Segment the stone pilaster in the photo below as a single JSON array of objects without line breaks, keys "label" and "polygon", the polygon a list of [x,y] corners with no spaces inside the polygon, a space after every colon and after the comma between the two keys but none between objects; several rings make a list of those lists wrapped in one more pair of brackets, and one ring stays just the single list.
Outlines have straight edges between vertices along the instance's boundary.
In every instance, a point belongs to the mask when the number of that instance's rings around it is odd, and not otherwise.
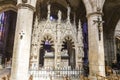
[{"label": "stone pilaster", "polygon": [[[103,39],[103,34],[102,25],[99,25],[102,27],[98,27],[98,23],[96,22],[97,23],[93,22],[98,19],[98,16],[101,21],[102,21],[101,13],[95,12],[94,13],[88,14],[87,19],[88,17],[88,32],[89,46],[89,66],[90,76],[95,76],[97,74],[98,75],[105,76],[105,69],[104,58],[104,54]],[[101,29],[100,33],[99,30],[99,29]]]},{"label": "stone pilaster", "polygon": [[60,29],[61,25],[60,26],[61,22],[61,11],[58,11],[58,21],[55,27],[56,28],[56,32],[55,36],[56,34],[55,39],[55,68],[60,68],[61,56],[61,47],[60,43],[61,31]]},{"label": "stone pilaster", "polygon": [[60,31],[59,26],[60,28],[59,24],[57,24],[56,29],[56,38],[55,42],[56,40],[55,45],[55,68],[59,68],[60,67],[61,55],[61,51],[60,38],[60,33],[61,35]]},{"label": "stone pilaster", "polygon": [[[33,5],[29,4],[26,3],[26,4],[19,1],[18,0],[19,4],[17,5],[18,7],[17,21],[16,28],[15,37],[14,48],[13,52],[12,67],[11,76],[11,80],[28,80],[29,63],[30,54],[30,50],[31,36],[32,29],[33,15],[35,8]],[[33,1],[36,3],[36,0]]]},{"label": "stone pilaster", "polygon": [[81,25],[81,21],[79,19],[79,23],[77,37],[78,41],[77,46],[78,44],[77,49],[76,60],[76,64],[77,68],[81,69],[82,67],[83,62],[82,59],[84,57],[84,53],[83,48],[84,47],[83,44],[83,37],[82,33],[83,35]]}]

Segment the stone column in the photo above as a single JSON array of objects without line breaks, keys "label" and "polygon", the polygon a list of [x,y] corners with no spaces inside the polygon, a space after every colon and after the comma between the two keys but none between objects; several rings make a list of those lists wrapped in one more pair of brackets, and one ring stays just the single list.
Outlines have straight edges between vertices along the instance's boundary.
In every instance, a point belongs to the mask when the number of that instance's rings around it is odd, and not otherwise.
[{"label": "stone column", "polygon": [[[104,53],[103,38],[103,34],[102,25],[99,25],[102,27],[98,27],[99,23],[98,25],[98,22],[94,22],[97,21],[97,20],[99,16],[100,21],[102,21],[101,13],[93,12],[95,13],[92,13],[88,14],[87,19],[88,17],[88,32],[89,46],[89,66],[90,76],[95,76],[96,74],[98,75],[105,76],[105,65],[104,60],[105,62],[104,57]],[[99,31],[100,28],[100,33]]]},{"label": "stone column", "polygon": [[89,58],[89,69],[90,73],[89,71],[90,80],[95,80],[93,79],[96,74],[98,75],[105,76],[105,65],[104,54],[103,39],[103,33],[101,21],[102,21],[102,15],[101,15],[103,7],[105,0],[83,0],[84,4],[85,4],[87,16],[88,22],[88,33],[89,53],[88,52]]},{"label": "stone column", "polygon": [[11,80],[28,80],[29,63],[30,53],[31,36],[32,29],[33,15],[33,14],[35,10],[35,6],[34,8],[36,1],[37,0],[33,0],[35,1],[30,3],[30,0],[29,3],[23,3],[19,1],[18,2],[18,6],[17,4],[18,10],[17,19],[16,30],[15,37],[14,48],[13,52],[12,67],[11,76]]}]

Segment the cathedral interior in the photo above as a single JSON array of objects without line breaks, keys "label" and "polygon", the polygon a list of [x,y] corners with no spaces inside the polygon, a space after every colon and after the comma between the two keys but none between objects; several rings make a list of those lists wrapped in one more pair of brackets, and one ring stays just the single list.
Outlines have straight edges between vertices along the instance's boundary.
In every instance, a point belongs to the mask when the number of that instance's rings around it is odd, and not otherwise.
[{"label": "cathedral interior", "polygon": [[[91,2],[91,4],[93,4],[101,0],[94,0],[96,1],[90,0],[91,1],[85,0],[35,0],[36,2],[36,9],[33,14],[33,18],[31,32],[32,32],[30,40],[30,45],[28,44],[30,48],[30,49],[29,53],[30,57],[27,57],[29,62],[28,63],[29,71],[32,70],[31,71],[35,69],[40,70],[47,70],[45,69],[55,70],[61,67],[59,71],[63,70],[63,68],[67,69],[67,71],[78,71],[84,70],[79,75],[83,73],[84,76],[88,77],[90,72],[90,76],[91,74],[92,69],[97,68],[95,67],[91,68],[91,67],[92,66],[88,64],[91,64],[92,60],[90,53],[92,52],[91,47],[91,45],[95,45],[95,42],[91,43],[89,42],[96,41],[91,37],[93,29],[91,32],[89,31],[91,26],[89,26],[90,24],[89,17],[88,12],[89,14],[89,9],[86,9],[85,1]],[[20,51],[17,48],[20,46],[20,43],[18,44],[19,46],[15,46],[17,43],[17,36],[21,35],[20,36],[20,41],[24,40],[24,36],[25,35],[26,36],[26,34],[22,28],[15,29],[19,26],[23,23],[20,23],[17,25],[17,17],[21,17],[19,9],[19,4],[25,6],[25,7],[29,7],[31,5],[24,5],[28,3],[25,1],[32,1],[30,0],[0,0],[0,68],[1,72],[0,75],[2,75],[2,71],[7,68],[8,68],[12,69],[9,72],[13,72],[11,74],[13,74],[15,69],[16,69],[17,76],[21,74],[17,73],[17,68],[16,68],[12,70],[15,65],[13,64],[14,62],[13,58],[17,55],[17,50]],[[103,0],[104,2],[103,6],[101,10],[101,19],[97,16],[96,16],[98,20],[93,20],[93,24],[90,25],[98,24],[98,29],[99,27],[100,29],[99,24],[103,23],[102,27],[103,29],[101,34],[101,30],[98,30],[98,40],[100,43],[96,43],[98,47],[102,48],[101,45],[101,41],[103,43],[103,51],[104,55],[101,54],[101,55],[105,58],[100,61],[104,60],[104,63],[99,62],[99,60],[95,59],[97,58],[93,59],[98,61],[98,63],[106,65],[103,67],[109,66],[112,70],[116,70],[118,75],[119,73],[120,75],[120,0]],[[26,16],[26,23],[29,22],[29,13],[24,15],[21,9],[21,13],[25,18]],[[23,53],[21,49],[21,55],[19,56],[26,56],[24,48],[20,48],[23,49]],[[26,42],[23,42],[22,47],[27,46]],[[102,49],[94,48],[98,50],[100,56],[100,54],[102,50]],[[24,59],[28,60],[26,58],[18,57],[18,59]],[[108,75],[110,73],[105,70],[105,74]],[[47,79],[47,78],[44,80],[59,80],[57,79]],[[16,79],[12,78],[10,80],[19,80],[21,79]],[[28,79],[31,80],[39,80],[36,78],[32,79]],[[59,79],[62,80],[71,80],[69,79]],[[95,15],[93,14],[95,13],[92,14],[92,10],[90,15]],[[20,33],[18,29],[22,30]],[[119,76],[119,78],[114,80],[119,80],[120,78]],[[79,80],[77,79],[70,79],[73,80]],[[92,54],[92,56],[97,56],[93,54]],[[9,79],[2,79],[4,80],[8,80]],[[98,16],[99,14],[99,9],[98,11]],[[30,37],[26,37],[25,38],[26,39]],[[16,75],[11,75],[13,77]],[[96,52],[94,51],[93,51],[94,54]],[[97,34],[92,34],[95,35],[96,36]],[[7,74],[9,73],[3,72]],[[26,77],[25,79],[22,80],[26,80]],[[20,68],[19,65],[18,68]],[[99,7],[99,2],[98,5]],[[23,24],[25,23],[24,21]],[[101,36],[103,37],[102,39]],[[14,57],[12,56],[15,55]],[[75,58],[78,57],[77,59]],[[17,63],[17,58],[16,61]],[[12,65],[13,67],[10,66]],[[94,79],[89,79],[92,80]]]}]

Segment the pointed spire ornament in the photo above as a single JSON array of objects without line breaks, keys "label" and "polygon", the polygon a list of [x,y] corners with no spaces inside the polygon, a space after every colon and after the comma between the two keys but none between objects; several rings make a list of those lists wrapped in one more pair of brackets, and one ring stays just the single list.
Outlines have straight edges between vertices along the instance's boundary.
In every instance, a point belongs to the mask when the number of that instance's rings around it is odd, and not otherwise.
[{"label": "pointed spire ornament", "polygon": [[67,21],[70,21],[70,13],[71,9],[69,5],[67,8],[68,12],[67,10]]},{"label": "pointed spire ornament", "polygon": [[36,15],[34,23],[34,30],[38,25],[38,17]]},{"label": "pointed spire ornament", "polygon": [[84,57],[84,53],[83,48],[84,47],[83,42],[83,35],[82,30],[81,21],[79,19],[78,32],[78,44],[79,50],[81,57]]},{"label": "pointed spire ornament", "polygon": [[79,23],[78,26],[79,24],[78,29],[79,31],[81,28],[81,21],[79,19]]},{"label": "pointed spire ornament", "polygon": [[51,5],[49,3],[47,8],[48,10],[47,20],[50,20],[50,9]]},{"label": "pointed spire ornament", "polygon": [[74,25],[76,25],[76,14],[74,12]]},{"label": "pointed spire ornament", "polygon": [[61,15],[62,17],[61,13],[62,14],[60,10],[58,12],[58,23],[62,22],[61,21]]},{"label": "pointed spire ornament", "polygon": [[78,33],[78,41],[81,47],[82,46],[83,48],[83,37],[82,32],[81,21],[79,20]]}]

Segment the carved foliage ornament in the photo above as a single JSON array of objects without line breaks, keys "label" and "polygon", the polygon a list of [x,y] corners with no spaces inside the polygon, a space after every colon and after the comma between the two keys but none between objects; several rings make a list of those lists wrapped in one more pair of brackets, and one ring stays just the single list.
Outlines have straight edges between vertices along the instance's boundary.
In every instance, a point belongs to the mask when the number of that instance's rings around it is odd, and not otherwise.
[{"label": "carved foliage ornament", "polygon": [[27,3],[27,0],[22,0],[23,3]]}]

